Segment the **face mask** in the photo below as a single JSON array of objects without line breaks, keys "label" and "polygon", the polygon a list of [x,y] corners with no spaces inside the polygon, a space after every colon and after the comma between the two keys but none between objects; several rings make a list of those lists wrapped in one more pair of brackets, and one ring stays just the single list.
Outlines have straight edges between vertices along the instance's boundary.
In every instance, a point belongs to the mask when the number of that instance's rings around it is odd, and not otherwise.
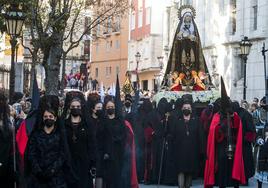
[{"label": "face mask", "polygon": [[96,110],[96,114],[95,112],[96,116],[100,117],[99,118],[103,116],[103,110]]},{"label": "face mask", "polygon": [[129,102],[125,102],[125,105],[128,109],[131,105],[131,103]]},{"label": "face mask", "polygon": [[187,109],[183,109],[182,112],[185,116],[187,116],[191,114],[191,110]]},{"label": "face mask", "polygon": [[112,115],[115,114],[115,109],[107,109],[107,113],[108,115]]},{"label": "face mask", "polygon": [[52,127],[55,123],[55,120],[51,119],[45,119],[44,121],[44,125],[48,128]]},{"label": "face mask", "polygon": [[76,108],[72,108],[74,109],[71,109],[71,115],[75,117],[80,116],[81,116],[81,109]]}]

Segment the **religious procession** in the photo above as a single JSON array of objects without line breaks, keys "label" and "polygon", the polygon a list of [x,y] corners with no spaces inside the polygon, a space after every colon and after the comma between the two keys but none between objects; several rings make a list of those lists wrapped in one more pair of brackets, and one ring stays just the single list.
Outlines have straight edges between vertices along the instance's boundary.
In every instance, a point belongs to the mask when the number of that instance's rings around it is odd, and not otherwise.
[{"label": "religious procession", "polygon": [[[103,86],[94,81],[94,86],[89,89],[82,87],[75,86],[75,77],[71,78],[73,84],[66,88],[63,93],[52,94],[45,90],[40,91],[35,74],[31,93],[15,93],[10,101],[4,91],[0,93],[0,188],[140,188],[153,187],[158,188],[167,186],[180,188],[201,187],[208,188],[217,187],[221,188],[232,187],[254,187],[263,188],[268,187],[268,109],[267,105],[268,95],[267,89],[264,98],[255,98],[251,101],[241,100],[232,100],[232,96],[228,95],[224,74],[220,79],[220,83],[217,87],[212,81],[203,52],[200,36],[195,21],[195,9],[191,6],[183,6],[179,11],[179,21],[174,34],[172,45],[159,87],[158,92],[149,94],[141,89],[139,82],[133,85],[129,73],[126,74],[124,85],[120,84],[119,76],[113,78],[116,84],[113,92],[105,92]],[[137,81],[139,81],[139,76],[137,71]]]}]

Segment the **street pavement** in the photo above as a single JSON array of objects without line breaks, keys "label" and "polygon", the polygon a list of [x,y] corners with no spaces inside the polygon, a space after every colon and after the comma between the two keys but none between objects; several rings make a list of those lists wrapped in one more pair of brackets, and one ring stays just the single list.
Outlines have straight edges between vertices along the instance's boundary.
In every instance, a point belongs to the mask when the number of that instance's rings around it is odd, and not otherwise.
[{"label": "street pavement", "polygon": [[[139,188],[177,188],[177,186],[159,186],[159,187],[156,185],[143,185],[141,184]],[[194,180],[193,183],[192,187],[195,188],[201,188],[205,187],[203,185],[203,180]],[[257,184],[255,179],[251,178],[253,179],[250,179],[249,184],[249,186],[241,186],[239,187],[250,188],[257,188]],[[263,185],[263,188],[268,188],[268,185]]]}]

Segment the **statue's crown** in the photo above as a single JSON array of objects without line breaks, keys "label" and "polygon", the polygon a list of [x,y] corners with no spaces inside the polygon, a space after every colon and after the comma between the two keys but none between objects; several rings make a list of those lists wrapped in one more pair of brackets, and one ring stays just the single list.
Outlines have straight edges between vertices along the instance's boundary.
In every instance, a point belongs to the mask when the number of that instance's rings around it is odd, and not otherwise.
[{"label": "statue's crown", "polygon": [[178,15],[179,19],[181,19],[185,12],[191,12],[191,13],[193,17],[193,20],[196,16],[196,12],[195,8],[191,5],[182,5],[178,10]]}]

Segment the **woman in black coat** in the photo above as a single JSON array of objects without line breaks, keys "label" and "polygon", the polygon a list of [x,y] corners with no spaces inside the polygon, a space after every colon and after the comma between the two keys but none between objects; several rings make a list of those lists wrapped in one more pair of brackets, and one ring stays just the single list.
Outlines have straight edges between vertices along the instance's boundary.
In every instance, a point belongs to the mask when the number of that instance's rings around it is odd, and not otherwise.
[{"label": "woman in black coat", "polygon": [[169,123],[170,130],[170,134],[173,140],[172,144],[173,144],[172,148],[174,152],[174,158],[173,160],[175,163],[176,172],[178,176],[178,183],[179,187],[183,187],[187,188],[191,186],[192,177],[197,174],[199,169],[200,163],[200,157],[203,152],[203,139],[202,128],[200,124],[198,119],[192,116],[192,107],[190,102],[185,101],[181,109],[183,114],[181,118],[180,116],[170,118]]},{"label": "woman in black coat", "polygon": [[[103,184],[103,177],[102,170],[100,170],[102,166],[102,161],[97,159],[102,157],[100,156],[98,156],[97,149],[98,145],[97,140],[97,135],[98,129],[101,129],[102,125],[102,121],[104,116],[103,109],[103,105],[101,101],[99,100],[95,100],[97,101],[90,101],[92,102],[92,106],[90,106],[91,109],[89,119],[89,124],[91,128],[93,136],[94,142],[96,143],[95,146],[96,155],[95,153],[96,159],[96,163],[97,164],[93,165],[93,172],[95,173],[96,179],[95,184],[96,188],[102,188]],[[96,169],[98,169],[98,170],[97,172]]]},{"label": "woman in black coat", "polygon": [[27,147],[27,152],[25,157],[28,167],[26,168],[29,174],[27,186],[30,188],[67,188],[67,177],[70,170],[68,163],[68,156],[65,152],[65,139],[62,134],[59,122],[57,120],[57,112],[51,108],[47,108],[42,114],[42,120],[39,128],[35,129],[29,139]]},{"label": "woman in black coat", "polygon": [[126,188],[122,186],[122,173],[124,162],[125,147],[126,139],[126,128],[123,121],[115,115],[115,106],[114,101],[110,100],[105,103],[106,116],[103,121],[102,128],[98,129],[97,135],[98,151],[98,156],[100,156],[97,163],[101,163],[103,166],[97,168],[97,173],[103,174],[104,184],[106,188]]},{"label": "woman in black coat", "polygon": [[69,108],[69,112],[70,112],[69,116],[65,121],[65,127],[67,139],[68,144],[71,157],[71,163],[72,169],[74,174],[78,180],[77,188],[93,188],[93,182],[92,177],[90,173],[91,169],[94,165],[95,161],[95,157],[94,142],[92,131],[91,131],[85,115],[83,112],[84,108],[80,99],[75,97],[70,103]]}]

